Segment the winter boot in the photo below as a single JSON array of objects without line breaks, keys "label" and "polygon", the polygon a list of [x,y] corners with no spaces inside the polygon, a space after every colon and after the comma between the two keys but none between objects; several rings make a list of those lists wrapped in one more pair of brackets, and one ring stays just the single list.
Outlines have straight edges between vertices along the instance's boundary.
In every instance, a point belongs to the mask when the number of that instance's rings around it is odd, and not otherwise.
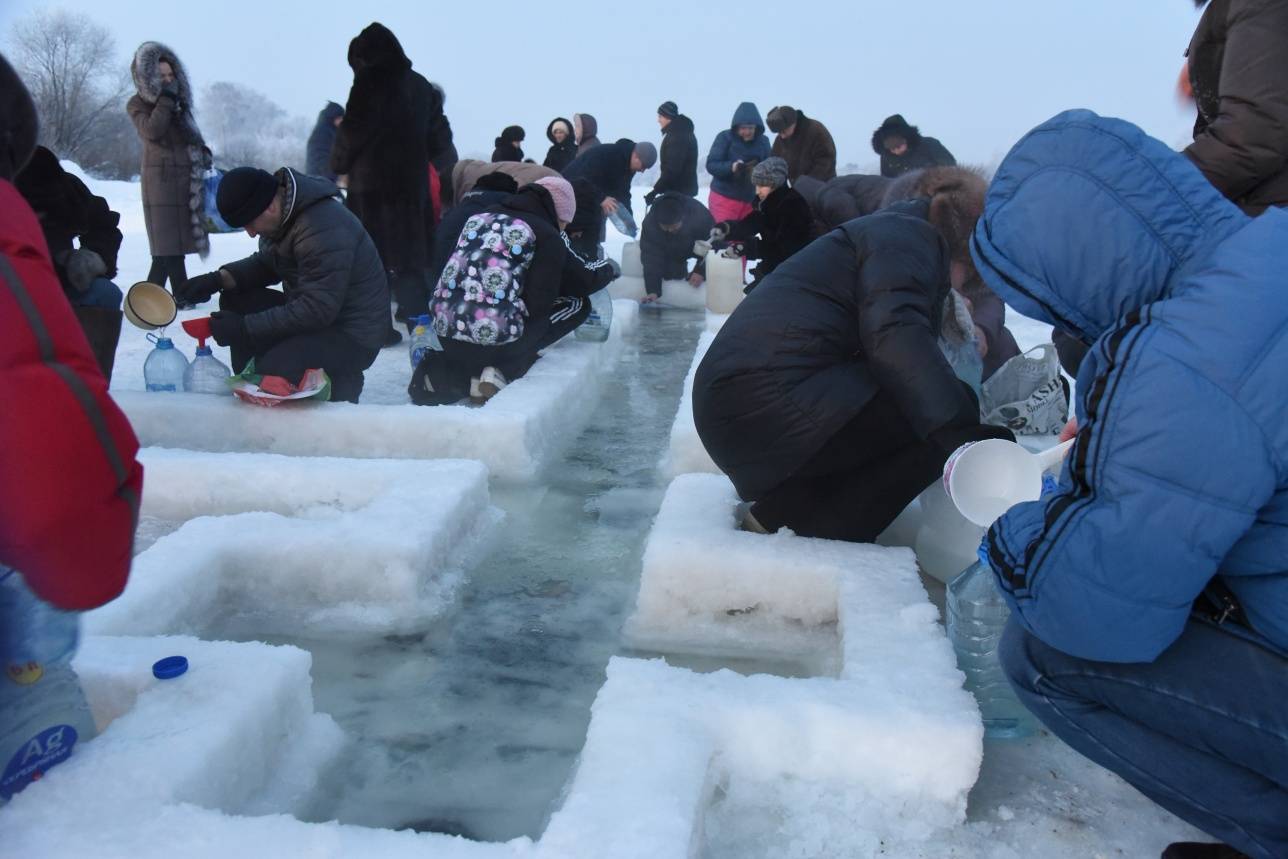
[{"label": "winter boot", "polygon": [[735,519],[740,529],[752,533],[766,535],[772,533],[767,529],[757,520],[752,511],[752,502],[742,502],[737,507],[735,513]]},{"label": "winter boot", "polygon": [[1219,843],[1177,842],[1168,846],[1161,855],[1161,859],[1251,859],[1247,855],[1227,845]]},{"label": "winter boot", "polygon": [[475,380],[471,379],[471,395],[473,398],[477,390],[478,398],[485,402],[497,394],[508,384],[504,375],[497,369],[489,366],[484,368],[477,380],[477,386],[475,386]]},{"label": "winter boot", "polygon": [[115,356],[122,325],[123,314],[121,310],[97,307],[86,307],[74,306],[73,309],[89,343],[91,350],[110,388]]}]

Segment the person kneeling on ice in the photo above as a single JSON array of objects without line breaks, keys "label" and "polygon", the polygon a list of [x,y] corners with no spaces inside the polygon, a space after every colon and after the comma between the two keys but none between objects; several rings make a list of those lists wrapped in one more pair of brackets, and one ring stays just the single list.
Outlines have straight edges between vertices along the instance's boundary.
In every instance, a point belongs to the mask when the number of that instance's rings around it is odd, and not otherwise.
[{"label": "person kneeling on ice", "polygon": [[942,186],[932,195],[841,225],[782,263],[741,303],[716,336],[697,370],[693,391],[694,419],[700,438],[716,464],[730,477],[744,503],[739,513],[742,528],[763,533],[787,527],[801,535],[865,542],[874,540],[921,491],[940,476],[946,458],[963,443],[990,438],[1012,439],[1009,429],[980,425],[978,404],[970,387],[958,379],[937,344],[953,282],[965,282],[971,266],[967,240],[983,205],[984,179],[966,173],[959,184]]},{"label": "person kneeling on ice", "polygon": [[806,200],[787,183],[787,163],[781,158],[774,156],[759,163],[753,170],[751,176],[757,198],[755,210],[740,221],[718,223],[710,235],[713,242],[726,245],[725,255],[733,257],[744,256],[760,260],[752,272],[753,280],[745,289],[748,294],[782,263],[811,242],[814,237],[813,216]]},{"label": "person kneeling on ice", "polygon": [[1078,372],[1077,435],[1054,495],[1012,507],[989,531],[983,551],[1013,612],[1000,646],[1000,660],[1023,702],[1058,736],[1171,812],[1232,846],[1175,843],[1164,857],[1288,857],[1288,417],[1288,292],[1288,213],[1272,209],[1252,220],[1222,196],[1186,158],[1129,123],[1080,110],[1059,114],[1020,140],[998,168],[972,246],[984,281],[1018,312],[1057,326],[1091,347]]},{"label": "person kneeling on ice", "polygon": [[[257,253],[189,280],[182,297],[186,302],[201,303],[220,292],[219,309],[211,318],[211,333],[218,344],[230,347],[233,370],[240,373],[253,357],[257,372],[297,382],[308,368],[322,368],[331,379],[331,399],[357,403],[364,384],[364,371],[374,362],[389,328],[389,289],[380,256],[360,220],[341,203],[335,183],[283,167],[274,175],[258,168],[238,167],[223,176],[216,200],[220,215],[233,227],[243,227],[249,236],[260,238]],[[282,282],[283,292],[268,288]]]},{"label": "person kneeling on ice", "polygon": [[576,294],[596,291],[587,282],[598,278],[601,287],[614,277],[615,263],[596,260],[593,273],[584,260],[572,253],[562,230],[576,215],[575,193],[568,180],[550,176],[520,189],[516,194],[467,219],[429,302],[442,350],[428,352],[414,371],[409,392],[416,405],[452,404],[467,396],[484,402],[534,365],[540,351],[574,330],[590,314],[589,302]]},{"label": "person kneeling on ice", "polygon": [[[695,252],[695,243],[706,240],[714,225],[711,214],[699,201],[685,194],[668,192],[658,196],[644,219],[641,233],[640,248],[646,293],[642,303],[652,303],[661,297],[663,280],[688,280],[696,289],[704,282],[704,259]],[[688,270],[688,260],[696,256],[699,261],[691,275]]]}]

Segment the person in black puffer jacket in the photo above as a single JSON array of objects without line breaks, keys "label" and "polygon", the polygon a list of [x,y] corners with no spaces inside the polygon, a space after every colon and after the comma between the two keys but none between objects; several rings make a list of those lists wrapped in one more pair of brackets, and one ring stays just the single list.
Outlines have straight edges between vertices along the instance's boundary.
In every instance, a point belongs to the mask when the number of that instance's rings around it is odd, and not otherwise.
[{"label": "person in black puffer jacket", "polygon": [[815,236],[813,217],[805,198],[787,184],[787,162],[775,155],[757,164],[751,174],[758,198],[754,212],[742,220],[717,224],[712,234],[717,240],[728,245],[725,253],[730,256],[742,256],[760,260],[753,270],[753,281],[744,288],[748,294],[780,265],[811,242]]},{"label": "person in black puffer jacket", "polygon": [[429,194],[429,165],[434,162],[445,187],[454,155],[451,130],[443,113],[443,92],[414,70],[395,35],[380,23],[372,23],[349,44],[348,61],[354,72],[354,81],[332,151],[331,168],[339,175],[348,176],[347,204],[368,231],[390,276],[390,285],[398,306],[397,317],[404,321],[427,312],[428,285],[426,271],[433,228],[433,212]]},{"label": "person in black puffer jacket", "polygon": [[747,504],[739,510],[744,529],[769,532],[785,526],[802,535],[863,542],[874,540],[916,495],[939,476],[947,456],[963,443],[988,438],[1012,438],[1008,429],[979,425],[978,403],[969,387],[957,379],[936,343],[951,281],[966,277],[970,233],[983,207],[983,185],[942,188],[933,196],[846,223],[817,240],[775,269],[726,322],[698,367],[693,390],[695,424],[703,444]]},{"label": "person in black puffer jacket", "polygon": [[546,132],[547,139],[552,143],[542,165],[560,172],[577,156],[577,146],[574,138],[573,127],[570,120],[560,117],[551,121]]},{"label": "person in black puffer jacket", "polygon": [[[690,196],[677,193],[665,193],[656,199],[645,218],[641,230],[640,249],[646,292],[643,303],[651,303],[661,297],[663,280],[689,280],[695,288],[701,285],[705,277],[704,258],[698,256],[694,248],[696,242],[707,239],[715,223],[706,207]],[[688,260],[696,256],[699,261],[691,276],[688,270]]]},{"label": "person in black puffer jacket", "polygon": [[524,161],[524,153],[520,144],[525,140],[525,132],[523,128],[515,125],[505,127],[500,136],[494,140],[495,146],[491,159],[492,163],[509,161],[518,162]]},{"label": "person in black puffer jacket", "polygon": [[306,150],[306,172],[335,182],[338,176],[331,168],[331,155],[339,124],[344,114],[344,107],[330,100],[319,114],[313,130],[308,138]]},{"label": "person in black puffer jacket", "polygon": [[[357,402],[363,386],[363,373],[374,361],[389,326],[389,288],[377,249],[359,220],[339,200],[337,187],[329,181],[282,167],[275,175],[256,168],[240,167],[224,175],[215,201],[221,216],[230,226],[244,227],[249,236],[259,238],[259,250],[250,256],[189,280],[182,298],[197,305],[220,292],[219,311],[212,315],[211,330],[216,342],[230,348],[234,372],[240,372],[253,357],[258,372],[297,381],[307,369],[321,367],[332,380],[332,399]],[[284,291],[268,289],[281,282]]]},{"label": "person in black puffer jacket", "polygon": [[698,146],[693,123],[688,117],[680,113],[675,103],[668,100],[658,107],[658,122],[662,129],[663,137],[659,157],[660,175],[654,187],[645,197],[646,205],[651,206],[659,195],[669,192],[696,197],[698,190],[697,172]]},{"label": "person in black puffer jacket", "polygon": [[885,119],[883,123],[874,133],[872,139],[873,150],[880,156],[881,175],[892,179],[911,170],[937,166],[955,166],[956,162],[953,156],[937,139],[921,135],[918,128],[909,124],[901,115],[895,114]]}]

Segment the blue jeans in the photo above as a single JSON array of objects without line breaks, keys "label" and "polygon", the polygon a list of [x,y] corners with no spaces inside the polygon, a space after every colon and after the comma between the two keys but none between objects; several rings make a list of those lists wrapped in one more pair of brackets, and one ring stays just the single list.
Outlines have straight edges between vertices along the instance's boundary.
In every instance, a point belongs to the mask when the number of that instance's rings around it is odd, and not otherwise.
[{"label": "blue jeans", "polygon": [[120,310],[122,306],[123,296],[121,289],[110,280],[104,277],[97,277],[87,290],[76,297],[73,302],[77,306],[102,308],[114,310]]},{"label": "blue jeans", "polygon": [[1163,808],[1256,859],[1288,858],[1288,659],[1205,622],[1191,621],[1178,640],[1153,663],[1122,664],[1085,661],[1052,649],[1024,630],[1012,617],[999,646],[999,657],[1021,701],[1055,734],[1081,754],[1122,777]]}]

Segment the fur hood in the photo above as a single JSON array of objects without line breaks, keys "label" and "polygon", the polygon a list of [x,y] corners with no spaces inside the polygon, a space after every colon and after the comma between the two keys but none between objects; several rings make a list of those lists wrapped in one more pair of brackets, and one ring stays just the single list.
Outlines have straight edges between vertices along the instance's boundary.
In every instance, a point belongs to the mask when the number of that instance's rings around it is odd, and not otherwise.
[{"label": "fur hood", "polygon": [[918,128],[909,124],[901,115],[896,114],[886,118],[882,124],[874,133],[872,139],[873,150],[879,155],[885,154],[884,141],[891,136],[903,137],[907,142],[910,149],[914,149],[921,138]]},{"label": "fur hood", "polygon": [[560,117],[551,121],[547,128],[546,135],[551,144],[555,145],[559,145],[555,139],[553,133],[556,124],[564,124],[567,130],[567,136],[564,143],[569,143],[573,142],[574,134],[573,124],[570,120]]},{"label": "fur hood", "polygon": [[397,37],[385,26],[377,22],[371,24],[350,42],[348,53],[348,63],[356,75],[365,71],[384,76],[395,76],[411,69],[412,63],[405,53]]},{"label": "fur hood", "polygon": [[141,44],[136,51],[131,66],[131,73],[138,95],[149,104],[155,104],[160,94],[161,87],[158,66],[163,59],[169,61],[174,71],[180,102],[189,112],[194,102],[190,79],[185,68],[175,52],[165,45],[154,41],[148,41]]},{"label": "fur hood", "polygon": [[945,238],[953,261],[964,262],[973,270],[969,249],[970,237],[983,211],[988,183],[980,171],[972,168],[954,166],[928,168],[910,172],[893,181],[885,193],[882,209],[894,204],[914,200],[927,200],[929,205],[928,219]]}]

